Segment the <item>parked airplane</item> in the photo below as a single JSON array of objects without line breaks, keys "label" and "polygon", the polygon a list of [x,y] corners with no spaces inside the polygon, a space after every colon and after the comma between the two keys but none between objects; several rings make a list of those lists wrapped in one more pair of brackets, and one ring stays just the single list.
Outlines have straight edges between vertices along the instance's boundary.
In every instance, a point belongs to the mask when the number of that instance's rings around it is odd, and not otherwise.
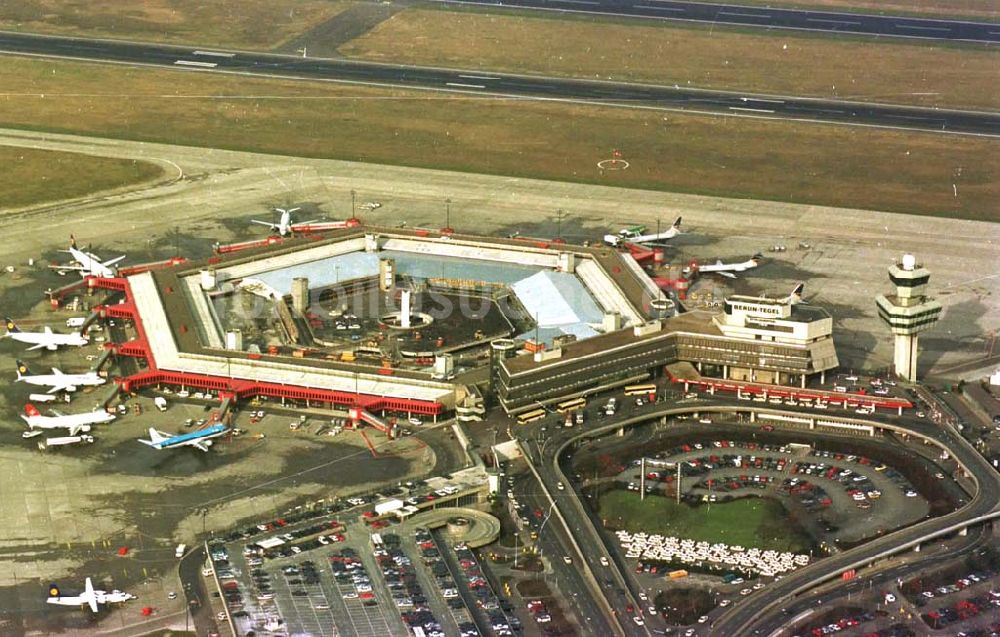
[{"label": "parked airplane", "polygon": [[691,271],[701,273],[714,273],[729,278],[736,278],[735,272],[741,272],[758,267],[763,258],[762,254],[756,253],[746,262],[726,264],[719,260],[714,264],[710,264],[700,265],[696,263],[691,263]]},{"label": "parked airplane", "polygon": [[70,436],[75,436],[80,432],[89,432],[92,425],[110,422],[116,418],[105,410],[95,410],[91,412],[65,415],[53,410],[54,416],[44,416],[30,403],[25,405],[25,414],[21,415],[30,429],[47,429],[68,428]]},{"label": "parked airplane", "polygon": [[299,231],[298,226],[306,226],[314,221],[305,222],[301,222],[297,224],[293,224],[291,220],[291,213],[298,211],[299,207],[289,209],[275,208],[276,211],[281,213],[279,223],[275,223],[257,220],[251,220],[251,222],[269,227],[272,232],[276,232],[283,237],[288,235],[293,232]]},{"label": "parked airplane", "polygon": [[80,374],[65,374],[56,368],[52,368],[52,374],[34,375],[23,361],[16,360],[17,381],[40,386],[49,387],[48,393],[54,393],[60,391],[74,392],[79,386],[98,386],[106,383],[106,379],[101,377],[95,372],[88,372]]},{"label": "parked airplane", "polygon": [[650,234],[643,234],[635,228],[624,229],[617,234],[608,234],[604,236],[604,242],[608,245],[617,247],[624,243],[643,244],[648,244],[671,239],[682,233],[680,229],[682,218],[679,216],[667,230],[661,232]]},{"label": "parked airplane", "polygon": [[45,348],[50,351],[55,351],[60,346],[83,346],[89,344],[89,339],[77,332],[66,334],[55,333],[46,325],[43,332],[22,332],[11,318],[5,317],[6,332],[5,337],[21,342],[34,345],[27,351]]},{"label": "parked airplane", "polygon": [[207,452],[213,443],[211,439],[226,434],[229,430],[224,424],[217,424],[201,430],[179,435],[172,435],[160,432],[153,428],[149,429],[150,440],[139,439],[138,441],[159,450],[175,447],[192,446],[202,451]]},{"label": "parked airplane", "polygon": [[75,270],[80,272],[82,277],[93,276],[101,278],[113,278],[118,274],[113,266],[125,258],[125,254],[107,261],[103,261],[95,254],[78,249],[75,238],[72,234],[69,248],[66,252],[72,255],[76,265],[50,265],[50,267],[62,273],[69,270]]},{"label": "parked airplane", "polygon": [[98,613],[100,604],[123,603],[136,597],[131,594],[117,590],[108,592],[94,589],[91,578],[87,577],[85,581],[85,591],[79,595],[71,596],[62,595],[59,587],[55,584],[50,585],[47,603],[68,606],[89,606],[93,613]]}]

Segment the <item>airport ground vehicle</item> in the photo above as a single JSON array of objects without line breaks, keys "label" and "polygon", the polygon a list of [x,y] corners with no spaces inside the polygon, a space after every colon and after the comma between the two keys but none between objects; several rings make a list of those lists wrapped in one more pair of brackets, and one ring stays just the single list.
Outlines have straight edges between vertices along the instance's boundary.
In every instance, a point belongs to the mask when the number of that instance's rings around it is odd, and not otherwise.
[{"label": "airport ground vehicle", "polygon": [[655,395],[658,387],[652,383],[647,384],[629,385],[624,387],[624,395],[628,396]]},{"label": "airport ground vehicle", "polygon": [[558,413],[563,414],[572,411],[584,408],[586,405],[586,399],[581,397],[561,402],[557,404],[557,409]]},{"label": "airport ground vehicle", "polygon": [[522,425],[537,421],[545,417],[548,413],[544,408],[541,408],[533,410],[517,415],[517,423]]}]

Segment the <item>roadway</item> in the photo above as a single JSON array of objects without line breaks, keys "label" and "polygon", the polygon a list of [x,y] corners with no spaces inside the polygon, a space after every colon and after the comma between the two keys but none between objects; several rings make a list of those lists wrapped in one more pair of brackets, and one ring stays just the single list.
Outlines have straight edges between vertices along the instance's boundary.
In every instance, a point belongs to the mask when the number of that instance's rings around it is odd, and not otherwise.
[{"label": "roadway", "polygon": [[746,6],[672,0],[434,0],[444,4],[475,5],[491,7],[584,13],[676,21],[700,22],[770,29],[783,29],[871,36],[909,38],[981,43],[1000,43],[1000,23],[868,14],[855,12],[837,12],[761,6]]},{"label": "roadway", "polygon": [[[579,626],[586,627],[599,636],[617,634],[609,624],[613,619],[606,616],[585,582],[581,567],[583,560],[592,560],[593,553],[576,556],[565,530],[554,517],[550,504],[534,476],[530,473],[520,476],[514,490],[519,502],[523,502],[532,511],[539,510],[544,512],[536,543],[540,556],[547,557],[552,573],[551,579],[556,585],[560,602],[577,617]],[[563,560],[563,556],[572,556],[574,563],[568,566]]]},{"label": "roadway", "polygon": [[451,92],[476,95],[530,98],[625,107],[673,110],[693,113],[842,124],[951,133],[1000,136],[1000,113],[948,110],[896,105],[697,89],[654,85],[383,64],[335,59],[315,59],[263,53],[204,50],[157,44],[0,32],[0,53],[140,65],[214,73],[227,73]]},{"label": "roadway", "polygon": [[[1000,507],[1000,476],[975,449],[953,431],[916,418],[891,418],[891,423],[862,420],[847,414],[829,413],[825,417],[910,431],[935,441],[950,450],[955,460],[966,469],[977,486],[977,491],[966,506],[950,514],[925,521],[815,562],[788,575],[730,608],[717,619],[712,628],[713,634],[728,635],[762,634],[762,629],[750,630],[756,622],[772,616],[796,597],[852,568],[859,568],[934,538],[952,533],[963,525],[997,513]],[[549,491],[554,493],[558,482],[569,483],[559,464],[564,452],[580,441],[609,433],[620,427],[644,423],[661,416],[706,411],[755,411],[816,416],[813,411],[768,409],[715,397],[683,405],[662,406],[650,405],[632,411],[626,402],[618,419],[604,422],[598,427],[586,426],[582,432],[578,429],[560,429],[538,448],[539,453],[529,457]],[[609,555],[581,502],[574,498],[569,500],[576,506],[560,506],[560,510],[582,548],[590,555]],[[612,574],[629,592],[629,601],[636,603],[630,588],[617,563],[613,562]]]}]

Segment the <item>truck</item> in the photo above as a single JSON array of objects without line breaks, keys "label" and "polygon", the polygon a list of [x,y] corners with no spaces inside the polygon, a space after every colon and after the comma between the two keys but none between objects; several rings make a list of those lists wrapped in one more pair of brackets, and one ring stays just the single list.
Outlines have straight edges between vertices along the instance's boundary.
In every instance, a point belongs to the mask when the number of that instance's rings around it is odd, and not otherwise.
[{"label": "truck", "polygon": [[183,557],[187,550],[186,544],[182,543],[175,548],[175,557],[179,559]]},{"label": "truck", "polygon": [[66,320],[66,328],[79,328],[83,327],[86,319],[83,317],[71,317]]},{"label": "truck", "polygon": [[167,410],[167,403],[165,398],[161,397],[154,397],[154,405],[159,411],[164,412]]},{"label": "truck", "polygon": [[34,403],[47,403],[56,401],[56,396],[49,394],[41,394],[33,393],[29,395],[29,400]]},{"label": "truck", "polygon": [[390,499],[377,503],[374,508],[376,514],[381,516],[403,508],[405,504],[402,500],[396,499]]},{"label": "truck", "polygon": [[686,570],[680,569],[678,570],[670,571],[668,574],[668,578],[673,579],[677,579],[687,577],[689,573]]}]

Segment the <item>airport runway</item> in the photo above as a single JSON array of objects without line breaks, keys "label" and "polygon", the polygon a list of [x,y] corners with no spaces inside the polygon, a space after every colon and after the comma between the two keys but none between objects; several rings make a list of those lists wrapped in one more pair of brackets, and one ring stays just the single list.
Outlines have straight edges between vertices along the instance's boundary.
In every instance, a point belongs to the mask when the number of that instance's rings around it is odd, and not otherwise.
[{"label": "airport runway", "polygon": [[679,0],[434,0],[446,4],[475,5],[499,8],[526,8],[540,10],[584,13],[756,27],[771,29],[784,29],[867,35],[982,43],[1000,43],[1000,24],[985,22],[934,19],[844,12],[838,12],[694,2]]},{"label": "airport runway", "polygon": [[311,59],[263,53],[215,51],[151,44],[0,32],[0,53],[24,54],[80,60],[150,65],[167,68],[353,83],[366,85],[457,92],[476,95],[530,98],[640,108],[653,108],[746,117],[835,123],[887,128],[924,130],[937,132],[1000,136],[1000,114],[987,112],[944,110],[894,105],[695,89],[650,85],[381,64],[333,59]]}]

